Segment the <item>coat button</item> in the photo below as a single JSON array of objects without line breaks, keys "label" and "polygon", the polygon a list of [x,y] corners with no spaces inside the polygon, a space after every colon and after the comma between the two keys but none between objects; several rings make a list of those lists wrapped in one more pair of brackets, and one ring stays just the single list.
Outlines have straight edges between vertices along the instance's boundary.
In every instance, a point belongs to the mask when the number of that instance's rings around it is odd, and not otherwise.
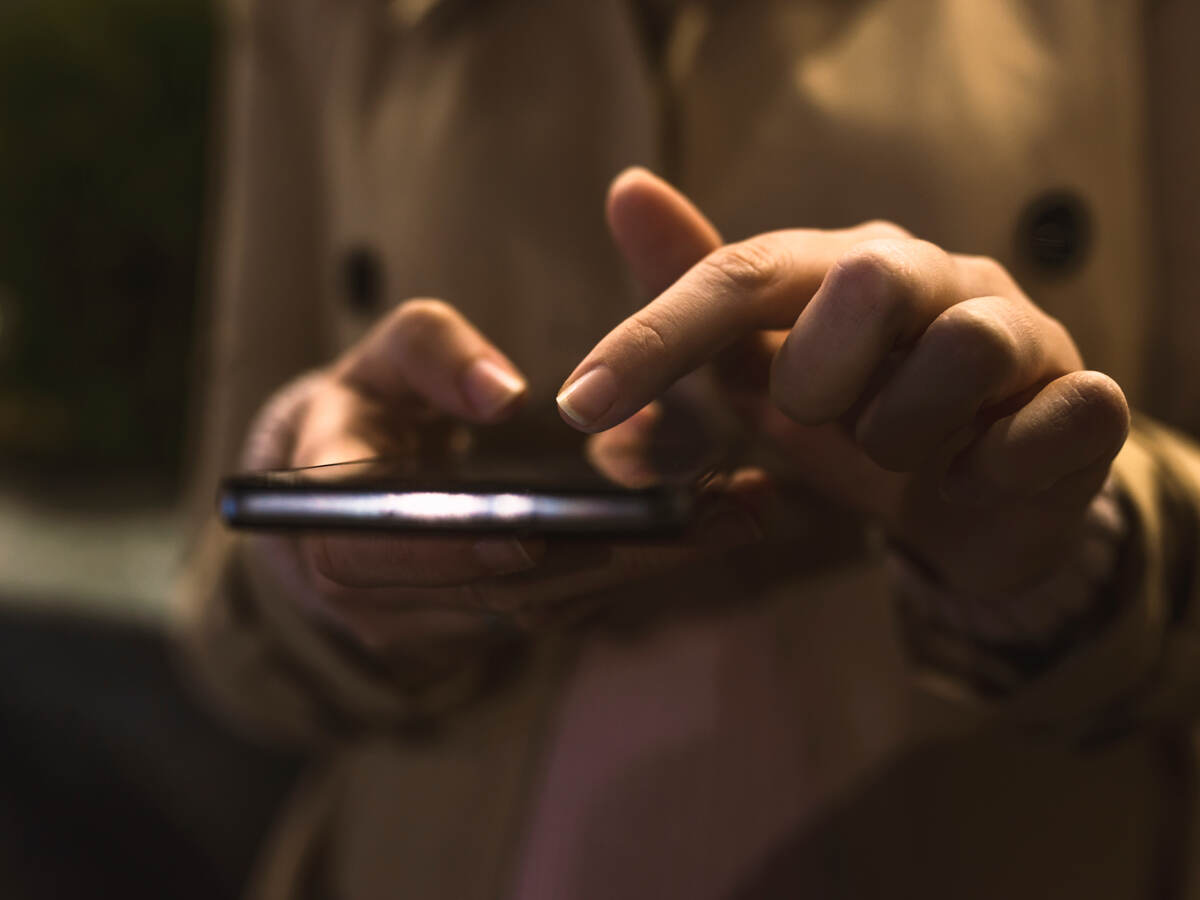
[{"label": "coat button", "polygon": [[357,245],[347,250],[343,258],[340,269],[340,286],[346,302],[353,310],[363,313],[377,312],[382,305],[383,287],[383,268],[377,252],[365,245]]},{"label": "coat button", "polygon": [[1044,275],[1065,275],[1077,269],[1085,260],[1091,247],[1093,229],[1090,214],[1086,205],[1076,193],[1068,190],[1053,190],[1039,195],[1029,203],[1019,220],[1016,238],[1018,256]]}]

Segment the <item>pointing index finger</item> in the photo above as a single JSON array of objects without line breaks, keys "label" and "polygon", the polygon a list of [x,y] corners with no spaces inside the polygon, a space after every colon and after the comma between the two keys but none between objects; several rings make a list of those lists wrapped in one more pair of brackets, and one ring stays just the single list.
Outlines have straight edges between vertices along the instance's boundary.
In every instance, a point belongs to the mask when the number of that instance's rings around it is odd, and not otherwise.
[{"label": "pointing index finger", "polygon": [[571,425],[588,432],[600,431],[617,424],[661,394],[676,380],[699,366],[739,337],[760,329],[790,327],[819,286],[829,266],[862,235],[855,231],[794,231],[770,233],[719,248],[697,263],[656,299],[616,327],[585,358],[568,379],[558,397],[559,408]]}]

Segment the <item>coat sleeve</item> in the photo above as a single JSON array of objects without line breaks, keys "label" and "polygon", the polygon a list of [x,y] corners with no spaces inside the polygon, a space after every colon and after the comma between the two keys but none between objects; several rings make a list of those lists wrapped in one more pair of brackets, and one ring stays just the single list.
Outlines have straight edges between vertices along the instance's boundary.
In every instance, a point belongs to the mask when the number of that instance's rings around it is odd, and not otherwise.
[{"label": "coat sleeve", "polygon": [[311,94],[306,89],[298,42],[272,23],[268,5],[231,0],[227,19],[219,149],[216,170],[216,207],[212,220],[212,297],[202,344],[199,444],[193,475],[194,494],[208,507],[217,477],[236,463],[248,425],[262,403],[279,386],[321,362],[322,204],[319,153]]},{"label": "coat sleeve", "polygon": [[304,50],[316,18],[306,2],[229,0],[223,144],[214,243],[214,296],[204,373],[200,452],[193,471],[194,521],[198,524],[176,596],[175,620],[182,668],[215,708],[248,730],[269,738],[311,745],[363,728],[420,727],[432,714],[476,694],[476,685],[495,683],[508,659],[479,658],[432,683],[388,665],[304,609],[302,586],[263,565],[259,553],[247,553],[248,538],[225,530],[214,516],[216,487],[221,474],[244,467],[285,467],[290,456],[288,428],[312,378],[300,375],[324,364],[329,345],[322,337],[325,283],[330,280],[321,262],[326,244],[320,140],[313,99],[320,95]]},{"label": "coat sleeve", "polygon": [[1138,417],[1126,445],[1113,464],[1116,488],[1128,526],[1115,571],[1086,614],[1041,646],[986,643],[935,629],[901,610],[902,625],[927,698],[954,713],[1062,736],[1086,744],[1103,741],[1146,725],[1200,714],[1200,585],[1197,581],[1197,556],[1200,551],[1200,448],[1186,437],[1150,420]]},{"label": "coat sleeve", "polygon": [[[184,669],[218,707],[254,730],[273,736],[310,737],[321,731],[330,715],[312,697],[317,684],[304,661],[316,640],[294,621],[285,636],[272,635],[273,621],[246,574],[240,539],[222,530],[213,513],[219,475],[237,468],[242,446],[257,410],[279,386],[321,362],[319,327],[322,274],[320,264],[322,208],[319,155],[311,96],[306,89],[300,49],[278,4],[230,0],[225,7],[227,27],[212,252],[212,296],[201,364],[199,442],[191,476],[191,520],[196,523],[173,612]],[[266,607],[287,618],[282,597]]]},{"label": "coat sleeve", "polygon": [[[211,296],[200,344],[197,451],[191,466],[188,511],[193,530],[173,612],[185,674],[219,697],[218,712],[227,713],[241,683],[273,683],[279,678],[245,629],[235,628],[240,590],[237,540],[222,533],[214,514],[217,481],[222,473],[235,469],[247,428],[259,405],[282,383],[318,362],[317,320],[319,299],[320,193],[312,117],[300,77],[296,48],[271,21],[269,10],[247,0],[226,0],[224,56],[217,127],[219,135],[210,246]],[[234,711],[256,727],[263,724],[244,702]],[[280,700],[275,718],[295,717]]]},{"label": "coat sleeve", "polygon": [[[197,545],[183,583],[177,619],[182,647],[192,680],[219,710],[263,737],[313,746],[366,730],[423,730],[437,717],[501,684],[519,659],[517,634],[502,627],[487,627],[468,648],[453,642],[449,656],[437,663],[437,646],[429,646],[434,661],[403,651],[397,658],[364,648],[332,622],[323,619],[292,540],[281,536],[250,536],[232,532],[210,517]],[[245,460],[249,468],[278,468],[287,465],[300,412],[323,375],[318,372],[300,377],[275,394],[264,406],[249,429]]]}]

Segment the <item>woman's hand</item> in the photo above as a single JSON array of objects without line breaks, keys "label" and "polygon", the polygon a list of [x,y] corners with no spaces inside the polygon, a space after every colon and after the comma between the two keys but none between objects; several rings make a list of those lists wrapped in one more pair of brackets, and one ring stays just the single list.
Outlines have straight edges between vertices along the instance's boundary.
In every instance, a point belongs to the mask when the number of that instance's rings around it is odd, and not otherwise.
[{"label": "woman's hand", "polygon": [[[463,423],[482,425],[500,422],[512,415],[523,402],[527,384],[513,364],[449,305],[435,300],[414,300],[399,306],[329,368],[319,373],[297,400],[285,394],[263,414],[250,435],[249,447],[256,466],[301,467],[381,456],[412,456],[450,452]],[[251,563],[316,618],[346,632],[371,649],[404,647],[417,673],[440,661],[451,662],[461,644],[475,645],[490,632],[486,601],[465,589],[474,582],[532,568],[543,550],[537,543],[505,539],[328,534],[248,535],[245,541]]]},{"label": "woman's hand", "polygon": [[1103,373],[1084,371],[1081,356],[1063,326],[1036,306],[998,263],[986,258],[951,254],[888,223],[871,223],[839,231],[797,230],[769,233],[727,246],[698,210],[668,185],[639,169],[617,178],[609,197],[609,221],[616,240],[635,271],[659,296],[608,334],[575,369],[558,396],[565,420],[588,433],[612,428],[655,398],[681,375],[712,361],[731,402],[814,485],[877,519],[890,535],[955,589],[1000,591],[1017,587],[1048,571],[1076,539],[1087,505],[1099,490],[1128,431],[1129,413],[1121,388]]},{"label": "woman's hand", "polygon": [[[478,651],[480,645],[512,631],[537,625],[562,605],[757,538],[753,478],[734,478],[706,517],[687,538],[672,543],[573,542],[564,548],[533,539],[350,534],[252,535],[245,540],[252,563],[314,616],[352,635],[362,644],[410,667],[415,677],[429,677]],[[485,427],[510,417],[522,405],[527,383],[511,362],[452,307],[439,301],[417,300],[402,304],[324,373],[294,406],[271,418],[289,435],[287,456],[265,464],[298,467],[380,456],[411,457],[452,452],[466,425]],[[638,444],[652,424],[652,410],[608,434],[600,444]]]}]

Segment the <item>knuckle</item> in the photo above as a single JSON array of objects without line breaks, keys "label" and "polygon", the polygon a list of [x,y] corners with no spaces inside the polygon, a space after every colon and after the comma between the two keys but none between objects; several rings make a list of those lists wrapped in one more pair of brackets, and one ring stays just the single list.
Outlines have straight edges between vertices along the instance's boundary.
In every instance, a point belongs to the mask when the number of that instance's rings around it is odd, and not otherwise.
[{"label": "knuckle", "polygon": [[832,271],[837,277],[847,280],[859,280],[869,283],[889,283],[910,278],[913,274],[908,252],[908,241],[900,239],[878,238],[860,243],[844,253],[835,264]]},{"label": "knuckle", "polygon": [[414,298],[405,301],[398,305],[394,314],[399,318],[415,322],[428,321],[443,321],[454,315],[454,308],[445,301],[433,298]]},{"label": "knuckle", "polygon": [[890,239],[878,239],[865,242],[846,252],[831,268],[826,280],[827,288],[840,295],[845,302],[859,304],[874,312],[900,312],[912,303],[916,294],[916,275],[907,252],[906,242]]},{"label": "knuckle", "polygon": [[704,265],[737,290],[749,292],[760,291],[776,282],[781,270],[781,264],[777,250],[759,238],[722,246],[705,258]]},{"label": "knuckle", "polygon": [[1032,338],[1016,334],[1010,325],[979,304],[967,302],[952,307],[940,314],[926,331],[926,337],[937,345],[938,349],[958,362],[960,370],[976,372],[985,383],[1000,380],[1013,370],[1022,354],[1030,351]]},{"label": "knuckle", "polygon": [[432,299],[413,299],[400,304],[393,313],[392,326],[403,339],[416,343],[436,339],[450,330],[458,315],[451,306],[443,301]]},{"label": "knuckle", "polygon": [[631,316],[627,321],[627,329],[630,337],[635,345],[644,353],[648,355],[657,355],[667,350],[668,346],[664,325],[656,321],[654,317],[643,310]]},{"label": "knuckle", "polygon": [[998,283],[1007,281],[1011,278],[1006,267],[994,258],[987,256],[971,256],[966,258],[970,266],[976,274],[989,281]]},{"label": "knuckle", "polygon": [[1017,289],[1015,282],[1005,266],[993,258],[986,256],[960,255],[955,257],[969,294],[975,295],[1009,293]]},{"label": "knuckle", "polygon": [[905,228],[891,221],[882,219],[874,219],[863,222],[856,228],[865,240],[882,239],[910,239],[914,236]]}]

